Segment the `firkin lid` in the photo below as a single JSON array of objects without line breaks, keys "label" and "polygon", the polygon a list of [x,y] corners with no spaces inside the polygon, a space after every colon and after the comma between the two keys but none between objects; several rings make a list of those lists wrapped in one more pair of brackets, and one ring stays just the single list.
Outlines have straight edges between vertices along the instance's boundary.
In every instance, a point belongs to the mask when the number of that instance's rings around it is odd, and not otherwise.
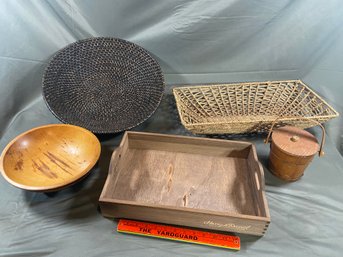
[{"label": "firkin lid", "polygon": [[308,132],[302,129],[296,127],[290,126],[285,126],[274,130],[272,134],[272,142],[278,147],[282,150],[289,154],[299,156],[311,156],[316,154],[319,150],[319,145],[317,140],[315,136]]}]

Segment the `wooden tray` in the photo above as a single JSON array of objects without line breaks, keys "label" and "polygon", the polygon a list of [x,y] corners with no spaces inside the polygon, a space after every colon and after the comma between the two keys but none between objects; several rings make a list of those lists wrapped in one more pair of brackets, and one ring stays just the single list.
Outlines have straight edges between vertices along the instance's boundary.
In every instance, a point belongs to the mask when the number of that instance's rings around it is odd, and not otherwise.
[{"label": "wooden tray", "polygon": [[102,213],[106,217],[126,218],[224,231],[229,231],[263,236],[270,222],[269,211],[264,191],[264,176],[262,166],[258,161],[254,144],[244,142],[158,134],[135,132],[126,132],[119,147],[113,152],[108,177],[99,200]]}]

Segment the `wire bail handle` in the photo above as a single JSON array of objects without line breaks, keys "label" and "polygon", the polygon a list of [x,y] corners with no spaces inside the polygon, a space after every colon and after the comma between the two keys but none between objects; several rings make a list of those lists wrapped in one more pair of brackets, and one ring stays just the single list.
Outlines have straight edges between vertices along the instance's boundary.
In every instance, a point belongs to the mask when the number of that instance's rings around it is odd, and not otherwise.
[{"label": "wire bail handle", "polygon": [[[323,125],[317,121],[306,117],[278,117],[278,118],[274,120],[270,129],[269,130],[267,138],[264,141],[265,145],[266,144],[269,142],[271,134],[272,134],[273,128],[278,120],[281,118],[287,118],[298,119],[302,119],[314,122],[315,123],[321,128],[322,132],[322,138],[318,154],[320,158],[321,157],[325,155],[324,151],[322,150],[325,143],[325,129]],[[297,136],[295,136],[290,139],[294,142],[295,142],[299,139]]]}]

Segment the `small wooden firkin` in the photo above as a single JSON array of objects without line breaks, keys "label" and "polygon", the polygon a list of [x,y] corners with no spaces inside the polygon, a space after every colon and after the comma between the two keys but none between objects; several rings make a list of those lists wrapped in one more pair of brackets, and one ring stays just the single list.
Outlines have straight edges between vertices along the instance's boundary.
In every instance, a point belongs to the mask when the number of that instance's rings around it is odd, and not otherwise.
[{"label": "small wooden firkin", "polygon": [[288,181],[296,181],[303,175],[306,168],[310,163],[318,151],[320,156],[323,155],[322,148],[325,133],[323,130],[323,137],[321,146],[320,147],[315,136],[305,130],[291,126],[284,126],[273,131],[271,138],[271,147],[269,161],[269,168],[273,174],[282,179]]}]

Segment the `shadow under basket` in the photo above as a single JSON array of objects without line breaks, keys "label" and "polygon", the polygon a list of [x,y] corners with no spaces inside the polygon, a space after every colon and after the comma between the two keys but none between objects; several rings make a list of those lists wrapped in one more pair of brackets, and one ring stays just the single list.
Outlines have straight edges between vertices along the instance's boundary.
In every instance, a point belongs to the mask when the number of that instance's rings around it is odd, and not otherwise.
[{"label": "shadow under basket", "polygon": [[[199,85],[176,87],[173,91],[181,121],[185,128],[197,134],[219,134],[226,133],[231,134],[254,133],[264,133],[268,131],[272,122],[278,118],[279,124],[285,124],[301,128],[309,128],[315,125],[314,121],[322,123],[338,116],[337,112],[317,94],[300,80],[291,80],[287,81],[276,81],[223,84]],[[300,119],[307,116],[307,120]]]},{"label": "shadow under basket", "polygon": [[119,147],[115,150],[112,156],[109,173],[99,201],[102,214],[107,217],[124,218],[186,226],[212,230],[235,232],[263,236],[270,222],[270,215],[264,191],[264,178],[263,169],[257,158],[256,151],[253,143],[234,141],[137,132],[126,132]]}]

